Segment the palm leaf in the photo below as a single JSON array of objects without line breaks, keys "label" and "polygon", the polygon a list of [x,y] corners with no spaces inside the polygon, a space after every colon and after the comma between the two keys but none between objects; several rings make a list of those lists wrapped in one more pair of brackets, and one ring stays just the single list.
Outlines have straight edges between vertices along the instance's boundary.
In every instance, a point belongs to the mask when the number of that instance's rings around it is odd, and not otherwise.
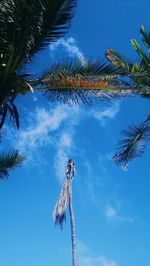
[{"label": "palm leaf", "polygon": [[1,111],[0,116],[1,116],[0,125],[0,130],[1,130],[4,124],[6,117],[7,113],[7,109],[6,105],[5,105],[1,107]]},{"label": "palm leaf", "polygon": [[143,25],[142,25],[140,29],[140,33],[141,33],[143,38],[142,39],[143,42],[149,50],[150,47],[150,32],[145,31],[145,29]]},{"label": "palm leaf", "polygon": [[129,63],[123,56],[113,49],[108,48],[106,51],[106,54],[105,55],[108,60],[114,65],[115,65],[123,71],[124,68],[125,74],[129,71],[130,65]]},{"label": "palm leaf", "polygon": [[128,129],[123,131],[123,134],[126,138],[123,140],[119,142],[118,146],[119,152],[118,152],[114,155],[113,159],[116,164],[121,165],[123,166],[125,170],[127,170],[129,161],[133,159],[142,155],[144,151],[145,146],[147,142],[150,138],[150,125],[149,127],[150,120],[150,116],[148,116],[148,117],[143,123],[139,125],[135,125],[129,126],[129,128]]},{"label": "palm leaf", "polygon": [[72,19],[77,2],[77,0],[32,0],[34,1],[26,0],[2,0],[0,3],[0,44],[3,64],[12,63],[14,68],[18,66],[25,58],[30,56],[37,51],[47,45],[56,41],[66,33],[70,24],[71,19]]},{"label": "palm leaf", "polygon": [[92,61],[93,62],[88,61],[83,64],[77,60],[74,60],[69,63],[57,64],[51,67],[49,71],[42,76],[38,81],[35,89],[45,89],[46,91],[45,93],[50,101],[59,101],[63,103],[74,103],[76,104],[80,102],[87,103],[91,103],[92,99],[95,98],[103,101],[113,99],[127,95],[130,93],[129,90],[122,90],[122,88],[127,88],[124,82],[118,79],[122,74],[121,70],[109,63],[104,62]]},{"label": "palm leaf", "polygon": [[12,152],[6,153],[7,154],[1,153],[0,156],[0,179],[3,179],[9,175],[10,171],[14,169],[16,167],[20,166],[23,161],[26,158],[24,157],[19,155],[17,150]]},{"label": "palm leaf", "polygon": [[9,103],[2,104],[1,108],[0,119],[0,128],[1,130],[3,126],[6,119],[6,115],[9,114],[10,118],[10,120],[13,120],[14,121],[17,128],[19,129],[19,114],[17,108],[14,103],[8,102]]},{"label": "palm leaf", "polygon": [[139,44],[134,38],[133,40],[132,38],[131,43],[133,47],[136,51],[140,57],[140,58],[142,61],[144,65],[149,66],[150,62],[150,59],[149,58],[143,50]]}]

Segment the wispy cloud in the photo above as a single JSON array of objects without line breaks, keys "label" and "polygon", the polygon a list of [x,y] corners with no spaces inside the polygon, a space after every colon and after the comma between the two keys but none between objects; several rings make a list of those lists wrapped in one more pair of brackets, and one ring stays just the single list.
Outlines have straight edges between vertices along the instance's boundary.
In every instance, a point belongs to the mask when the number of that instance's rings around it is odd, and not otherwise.
[{"label": "wispy cloud", "polygon": [[[60,138],[58,147],[65,147],[71,143],[71,135],[75,128],[79,123],[80,119],[86,120],[89,116],[89,112],[81,108],[73,106],[74,107],[62,105],[58,105],[60,106],[53,108],[49,110],[44,108],[37,108],[29,114],[29,125],[24,129],[19,131],[17,138],[17,147],[23,152],[30,150],[35,150],[40,147],[44,146],[51,143],[52,139],[51,132],[55,132],[60,130],[63,125],[65,129],[63,131],[64,136],[59,136]],[[113,119],[118,111],[118,106],[114,105],[110,107],[108,107],[101,111],[90,111],[90,118],[95,118],[99,120],[103,123],[105,122],[105,119]],[[67,145],[67,141],[69,141],[66,136],[69,136],[70,133],[70,141]],[[65,132],[67,132],[66,135],[65,136]],[[68,130],[69,128],[69,134]]]},{"label": "wispy cloud", "polygon": [[79,261],[79,266],[118,266],[117,262],[115,260],[111,259],[109,259],[105,256],[94,256],[90,250],[83,242],[79,241],[78,240],[78,245]]},{"label": "wispy cloud", "polygon": [[78,47],[76,43],[78,42],[72,37],[71,37],[65,40],[64,38],[60,39],[57,43],[54,44],[49,46],[51,51],[53,52],[58,48],[62,46],[65,49],[69,56],[74,56],[80,60],[83,65],[86,61],[86,59],[84,55],[81,51],[79,47]]},{"label": "wispy cloud", "polygon": [[95,110],[91,111],[91,116],[101,122],[102,125],[106,125],[105,124],[108,119],[114,119],[119,112],[120,110],[120,104],[117,102],[115,103],[109,107],[99,111],[100,110]]},{"label": "wispy cloud", "polygon": [[[76,139],[78,139],[78,126],[80,122],[95,118],[95,114],[94,111],[88,110],[81,107],[62,105],[50,107],[51,109],[40,107],[34,109],[28,114],[28,118],[27,125],[15,135],[14,145],[18,148],[20,152],[26,155],[28,159],[27,164],[30,160],[30,163],[38,164],[38,157],[41,165],[42,161],[41,155],[41,148],[46,147],[53,148],[55,152],[53,157],[54,159],[54,167],[57,179],[61,182],[64,177],[64,168],[69,158],[74,156],[80,149],[76,146]],[[116,116],[109,113],[115,109],[110,106],[98,112],[104,124],[105,119],[112,119]],[[94,188],[97,185],[93,185],[89,176],[89,190],[93,191],[92,195],[94,195]],[[88,165],[88,161],[85,154],[85,160]],[[88,176],[91,175],[88,170]],[[96,180],[100,180],[98,176]],[[13,139],[10,135],[9,138]],[[103,113],[100,115],[101,111]],[[43,161],[47,159],[43,159]]]},{"label": "wispy cloud", "polygon": [[21,153],[25,154],[30,162],[38,163],[37,158],[41,160],[40,153],[40,148],[46,147],[53,148],[55,152],[53,157],[54,159],[54,167],[56,176],[59,181],[62,182],[64,175],[65,166],[69,158],[73,156],[74,142],[73,138],[76,125],[78,125],[78,121],[80,118],[80,111],[78,107],[65,106],[61,105],[48,110],[49,109],[39,108],[32,112],[29,116],[29,125],[18,133],[16,140],[15,146],[19,149]]},{"label": "wispy cloud", "polygon": [[105,210],[105,216],[107,220],[117,222],[124,222],[133,223],[134,221],[134,219],[126,215],[121,214],[121,209],[119,205],[121,204],[118,204],[118,206],[114,206],[110,203],[106,205]]},{"label": "wispy cloud", "polygon": [[59,129],[64,121],[67,119],[68,115],[67,111],[61,106],[56,108],[51,111],[47,111],[47,110],[43,108],[39,108],[35,110],[35,112],[31,114],[30,120],[31,124],[25,129],[20,131],[19,134],[17,144],[18,149],[22,151],[22,152],[26,152],[28,150],[35,150],[40,147],[49,144],[51,141],[49,134],[51,131],[55,131]]}]

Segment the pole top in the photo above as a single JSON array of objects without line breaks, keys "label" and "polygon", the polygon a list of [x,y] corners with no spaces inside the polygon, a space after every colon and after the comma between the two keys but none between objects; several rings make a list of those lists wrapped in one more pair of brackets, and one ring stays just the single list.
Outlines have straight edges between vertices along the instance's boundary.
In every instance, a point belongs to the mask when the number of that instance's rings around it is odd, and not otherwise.
[{"label": "pole top", "polygon": [[74,159],[69,159],[68,162],[66,170],[66,176],[69,177],[69,176],[73,177],[75,173],[75,164],[73,160]]}]

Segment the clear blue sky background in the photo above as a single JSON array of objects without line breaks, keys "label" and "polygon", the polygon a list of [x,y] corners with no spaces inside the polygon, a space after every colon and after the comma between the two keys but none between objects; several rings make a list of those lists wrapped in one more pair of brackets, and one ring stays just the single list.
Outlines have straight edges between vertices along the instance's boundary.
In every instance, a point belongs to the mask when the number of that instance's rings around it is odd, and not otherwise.
[{"label": "clear blue sky background", "polygon": [[[143,121],[150,110],[148,100],[140,98],[127,98],[115,103],[95,103],[91,108],[82,106],[77,107],[65,106],[55,103],[50,103],[39,95],[31,95],[24,97],[20,97],[17,101],[18,107],[21,114],[21,128],[18,134],[15,129],[9,130],[5,129],[3,143],[5,147],[16,145],[28,158],[23,167],[12,172],[8,180],[0,183],[0,266],[71,266],[70,224],[68,215],[66,224],[63,231],[55,227],[52,220],[52,212],[60,191],[64,176],[66,162],[71,156],[75,160],[77,172],[73,185],[73,202],[76,222],[79,266],[150,266],[149,246],[150,222],[149,206],[150,198],[149,160],[150,150],[147,149],[143,157],[134,161],[130,164],[128,172],[123,172],[122,169],[113,165],[111,158],[115,150],[115,146],[120,137],[120,133],[129,123]],[[150,19],[149,15],[150,1],[139,1],[79,0],[79,4],[68,35],[56,45],[49,47],[42,53],[38,54],[31,64],[29,70],[37,74],[54,62],[66,57],[81,56],[85,58],[103,58],[106,48],[115,48],[128,58],[137,61],[137,56],[130,43],[131,37],[140,40],[139,29],[142,24],[150,31]]]}]

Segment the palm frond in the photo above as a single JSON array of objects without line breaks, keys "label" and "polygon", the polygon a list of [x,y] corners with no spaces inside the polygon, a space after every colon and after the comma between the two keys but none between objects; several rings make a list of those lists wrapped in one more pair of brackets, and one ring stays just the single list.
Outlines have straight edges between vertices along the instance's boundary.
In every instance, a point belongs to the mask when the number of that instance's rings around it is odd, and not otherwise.
[{"label": "palm frond", "polygon": [[[77,60],[74,60],[69,63],[59,64],[53,65],[47,73],[46,73],[38,80],[39,84],[36,88],[42,88],[46,90],[45,94],[50,101],[59,101],[63,103],[73,103],[77,104],[80,102],[86,103],[88,104],[92,102],[92,97],[103,101],[113,99],[124,96],[129,94],[129,91],[124,82],[118,79],[122,74],[121,70],[109,63],[104,62],[92,61],[88,61],[83,64]],[[122,88],[127,88],[123,90]]]},{"label": "palm frond", "polygon": [[5,103],[0,106],[0,130],[1,130],[3,126],[6,119],[7,113],[8,113],[10,117],[11,118],[9,119],[14,121],[17,128],[19,129],[19,114],[17,108],[15,104],[8,101],[8,102]]},{"label": "palm frond", "polygon": [[141,33],[143,38],[142,39],[143,43],[145,44],[148,49],[150,49],[150,32],[145,31],[145,29],[143,25],[142,25],[140,29],[140,33]]},{"label": "palm frond", "polygon": [[149,66],[150,62],[150,60],[146,53],[144,51],[139,44],[135,39],[132,39],[131,42],[132,45],[134,49],[135,49],[139,56],[142,61],[143,64],[147,66]]},{"label": "palm frond", "polygon": [[8,176],[11,170],[12,170],[16,167],[20,166],[21,164],[25,159],[26,158],[18,154],[18,151],[13,151],[8,153],[4,154],[6,153],[1,153],[0,156],[0,178],[1,180]]},{"label": "palm frond", "polygon": [[138,125],[134,125],[127,127],[129,128],[125,130],[124,129],[123,134],[126,138],[123,140],[119,142],[118,146],[119,152],[116,153],[113,157],[114,162],[119,165],[122,165],[125,170],[127,170],[129,161],[133,159],[142,155],[143,154],[146,143],[150,140],[150,116],[148,116],[148,117],[142,124]]},{"label": "palm frond", "polygon": [[53,213],[53,219],[55,223],[55,224],[59,224],[61,227],[62,229],[63,227],[63,223],[65,222],[66,218],[66,210],[68,206],[69,202],[69,180],[67,179],[65,179],[64,184],[63,184],[59,198],[55,206]]},{"label": "palm frond", "polygon": [[2,64],[7,64],[8,62],[12,64],[14,68],[18,66],[25,58],[31,56],[35,52],[49,44],[55,42],[67,32],[71,20],[74,14],[75,8],[78,0],[32,0],[34,1],[26,0],[2,0],[0,3],[0,44],[2,57],[1,58]]},{"label": "palm frond", "polygon": [[115,50],[113,49],[108,48],[106,51],[106,54],[105,55],[108,60],[114,65],[118,67],[120,70],[121,68],[123,72],[123,69],[125,74],[129,71],[130,65],[128,61],[120,54]]}]

